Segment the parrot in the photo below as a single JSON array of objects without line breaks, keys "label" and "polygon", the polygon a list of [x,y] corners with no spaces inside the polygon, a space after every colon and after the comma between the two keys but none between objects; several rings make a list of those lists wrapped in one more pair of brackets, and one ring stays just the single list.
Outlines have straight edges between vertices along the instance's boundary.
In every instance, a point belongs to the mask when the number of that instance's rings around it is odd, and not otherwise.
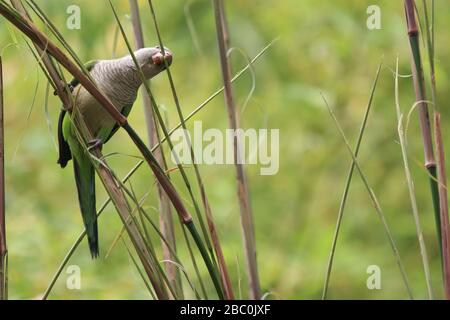
[{"label": "parrot", "polygon": [[[89,249],[93,259],[99,256],[98,232],[95,187],[95,171],[89,155],[77,139],[76,129],[68,111],[63,107],[58,118],[58,141],[59,157],[57,161],[61,168],[65,168],[68,162],[72,159],[80,209],[88,241]],[[138,90],[142,83],[140,72],[130,54],[121,58],[109,60],[96,60],[89,62],[85,65],[87,70],[99,89],[106,95],[117,109],[127,118],[137,97]],[[81,85],[77,79],[73,79],[68,86],[74,97],[74,107],[79,111],[94,139],[87,142],[88,150],[95,148],[101,148],[115,133],[119,129],[119,125],[91,94]],[[149,80],[157,75],[172,63],[172,53],[167,47],[162,50],[157,46],[140,49],[134,52],[135,59],[140,67],[145,78]]]}]

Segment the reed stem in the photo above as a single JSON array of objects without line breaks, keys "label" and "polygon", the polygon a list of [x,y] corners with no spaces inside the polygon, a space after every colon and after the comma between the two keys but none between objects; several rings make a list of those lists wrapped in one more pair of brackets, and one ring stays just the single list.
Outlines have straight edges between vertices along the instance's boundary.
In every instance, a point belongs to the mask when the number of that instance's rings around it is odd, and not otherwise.
[{"label": "reed stem", "polygon": [[[248,184],[244,167],[239,160],[242,158],[240,151],[241,142],[239,136],[235,134],[233,141],[235,170],[236,168],[237,190],[240,208],[241,224],[244,242],[244,248],[247,266],[250,295],[250,299],[261,299],[261,291],[259,279],[256,252],[255,233],[254,229],[253,216],[250,201]],[[213,0],[216,29],[224,88],[225,98],[228,113],[229,127],[235,132],[239,126],[239,119],[237,115],[231,84],[231,70],[227,55],[228,48],[226,44],[229,38],[226,28],[224,6],[221,0]]]},{"label": "reed stem", "polygon": [[424,149],[424,157],[425,161],[424,165],[429,174],[430,186],[434,210],[437,231],[438,241],[440,245],[441,255],[442,257],[441,238],[441,226],[438,184],[436,172],[436,163],[433,148],[432,133],[426,99],[426,94],[424,80],[424,76],[420,51],[419,34],[415,13],[415,4],[414,0],[404,0],[405,12],[412,57],[411,61],[411,65],[416,96],[416,103],[418,103],[419,122],[421,130]]},{"label": "reed stem", "polygon": [[3,77],[3,71],[2,58],[0,55],[0,300],[7,300],[8,296],[7,254],[8,254],[6,238],[6,229],[5,206],[5,182],[4,159],[4,100]]}]

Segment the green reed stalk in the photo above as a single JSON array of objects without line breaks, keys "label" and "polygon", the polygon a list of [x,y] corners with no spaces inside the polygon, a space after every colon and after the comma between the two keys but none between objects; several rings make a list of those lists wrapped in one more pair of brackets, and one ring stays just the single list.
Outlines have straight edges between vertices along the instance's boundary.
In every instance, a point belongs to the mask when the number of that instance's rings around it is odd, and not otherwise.
[{"label": "green reed stalk", "polygon": [[411,64],[414,83],[414,87],[416,95],[416,103],[418,103],[419,122],[422,134],[424,149],[425,164],[424,165],[428,172],[436,223],[437,234],[439,243],[441,245],[441,225],[440,218],[439,195],[439,191],[437,179],[437,168],[433,148],[433,144],[428,110],[426,100],[426,95],[423,70],[422,65],[420,51],[419,34],[415,14],[415,5],[413,0],[405,0],[405,11],[407,23],[409,40],[411,49],[412,57]]}]

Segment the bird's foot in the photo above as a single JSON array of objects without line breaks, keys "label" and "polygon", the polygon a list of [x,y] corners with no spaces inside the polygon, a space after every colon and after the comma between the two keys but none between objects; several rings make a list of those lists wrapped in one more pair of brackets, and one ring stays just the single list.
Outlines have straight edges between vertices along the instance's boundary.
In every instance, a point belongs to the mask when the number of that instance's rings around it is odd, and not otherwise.
[{"label": "bird's foot", "polygon": [[[67,84],[67,86],[71,93],[72,91],[73,93],[74,87],[74,86],[70,84]],[[53,94],[56,96],[58,94],[56,89]]]},{"label": "bird's foot", "polygon": [[88,151],[90,151],[97,148],[101,149],[103,145],[103,143],[101,139],[93,139],[87,143],[88,147]]}]

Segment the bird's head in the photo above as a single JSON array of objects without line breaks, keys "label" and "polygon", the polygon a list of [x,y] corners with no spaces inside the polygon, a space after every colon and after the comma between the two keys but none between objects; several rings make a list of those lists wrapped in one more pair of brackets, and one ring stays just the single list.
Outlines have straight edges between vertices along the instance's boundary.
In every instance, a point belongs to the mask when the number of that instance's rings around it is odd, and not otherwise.
[{"label": "bird's head", "polygon": [[170,66],[171,65],[173,56],[171,51],[167,48],[162,49],[158,46],[156,47],[144,48],[137,50],[134,54],[138,63],[142,70],[144,74],[145,78],[149,79],[155,76],[166,68],[166,63]]}]

